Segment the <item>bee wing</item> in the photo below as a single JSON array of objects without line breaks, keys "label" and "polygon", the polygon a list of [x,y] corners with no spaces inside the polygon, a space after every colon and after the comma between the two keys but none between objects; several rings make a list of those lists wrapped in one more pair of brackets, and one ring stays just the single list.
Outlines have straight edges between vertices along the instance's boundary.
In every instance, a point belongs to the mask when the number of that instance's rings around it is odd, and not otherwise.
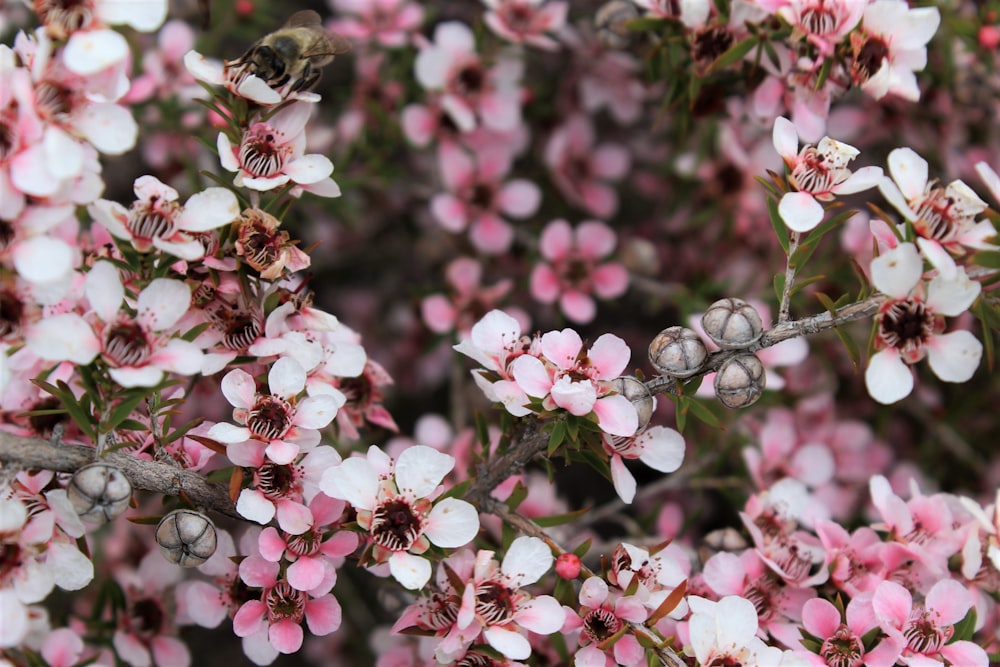
[{"label": "bee wing", "polygon": [[282,28],[291,28],[306,27],[311,28],[320,27],[322,24],[321,16],[314,10],[303,10],[295,13],[288,19]]},{"label": "bee wing", "polygon": [[343,37],[337,34],[326,31],[324,35],[325,39],[318,40],[312,47],[303,54],[303,57],[332,56],[347,54],[351,52],[353,47],[350,41]]}]

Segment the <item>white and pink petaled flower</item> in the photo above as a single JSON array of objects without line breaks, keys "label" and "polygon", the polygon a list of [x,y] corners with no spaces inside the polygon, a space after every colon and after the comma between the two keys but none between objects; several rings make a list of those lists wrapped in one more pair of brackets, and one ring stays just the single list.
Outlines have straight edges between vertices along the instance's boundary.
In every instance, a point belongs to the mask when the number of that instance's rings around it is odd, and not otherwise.
[{"label": "white and pink petaled flower", "polygon": [[639,7],[646,10],[646,15],[650,17],[672,19],[679,20],[686,28],[697,28],[703,26],[708,18],[712,7],[711,0],[631,0]]},{"label": "white and pink petaled flower", "polygon": [[406,46],[412,33],[420,28],[424,17],[423,9],[419,3],[408,0],[327,0],[327,3],[342,17],[329,21],[328,25],[334,32],[354,41],[375,42],[383,47],[396,48]]},{"label": "white and pink petaled flower", "polygon": [[628,364],[631,353],[626,343],[614,334],[602,334],[584,354],[583,342],[578,333],[571,329],[547,332],[540,338],[539,356],[523,355],[514,360],[511,366],[511,373],[515,382],[528,396],[541,399],[544,409],[561,408],[576,416],[585,416],[593,412],[601,429],[611,435],[626,437],[632,436],[638,428],[638,416],[635,408],[627,398],[613,391],[611,381],[620,376]]},{"label": "white and pink petaled flower", "polygon": [[871,261],[872,284],[890,298],[880,307],[876,320],[878,328],[875,344],[878,351],[871,358],[865,374],[866,385],[871,396],[881,403],[889,404],[905,398],[912,391],[914,379],[908,364],[917,363],[926,356],[933,371],[942,381],[961,383],[971,378],[979,364],[983,349],[982,343],[969,331],[961,330],[944,333],[944,316],[955,317],[966,311],[979,296],[981,285],[967,277],[963,269],[957,268],[953,280],[938,276],[928,283],[922,282],[923,262],[915,244],[902,243]]},{"label": "white and pink petaled flower", "polygon": [[910,148],[899,148],[892,151],[888,158],[889,172],[892,178],[882,178],[879,188],[888,201],[910,222],[918,236],[916,242],[921,252],[945,279],[954,279],[957,274],[957,267],[952,255],[963,255],[966,248],[981,250],[992,248],[986,241],[996,235],[996,230],[989,220],[976,221],[976,217],[985,211],[988,206],[962,180],[954,180],[944,188],[928,178],[928,163]]},{"label": "white and pink petaled flower", "polygon": [[480,313],[495,306],[513,288],[513,281],[506,279],[489,286],[482,285],[483,264],[473,258],[461,257],[452,261],[445,269],[445,276],[451,292],[450,296],[438,293],[427,296],[421,301],[421,318],[425,326],[436,333],[443,334],[455,331],[462,337],[467,338]]},{"label": "white and pink petaled flower", "polygon": [[870,598],[854,597],[846,607],[846,618],[842,618],[841,611],[824,598],[813,598],[805,602],[802,611],[802,624],[805,630],[822,641],[818,655],[798,650],[798,655],[809,658],[811,664],[818,666],[863,664],[869,667],[890,667],[896,663],[902,651],[903,642],[897,637],[889,636],[882,639],[870,650],[866,650],[863,637],[878,626],[870,602]]},{"label": "white and pink petaled flower", "polygon": [[512,130],[521,123],[521,89],[520,82],[523,66],[519,60],[509,58],[501,60],[488,70],[476,52],[474,35],[468,26],[457,22],[444,22],[435,27],[434,42],[422,47],[415,61],[415,76],[424,89],[441,93],[440,105],[462,132],[470,132],[480,124],[489,129],[502,132]]},{"label": "white and pink petaled flower", "polygon": [[232,66],[217,60],[206,58],[196,51],[192,50],[186,53],[183,59],[184,66],[196,79],[212,85],[222,86],[234,94],[264,107],[277,105],[288,97],[307,102],[314,102],[320,100],[317,95],[310,93],[291,93],[288,89],[292,82],[277,90],[270,87],[265,80],[255,75],[250,68],[243,66]]},{"label": "white and pink petaled flower", "polygon": [[451,498],[434,501],[442,492],[441,482],[454,466],[455,459],[430,447],[418,445],[404,450],[394,462],[377,447],[370,447],[367,458],[353,457],[325,472],[320,484],[320,489],[330,497],[345,500],[355,508],[359,525],[368,532],[373,547],[372,555],[377,563],[388,562],[391,575],[409,590],[421,589],[431,577],[431,563],[421,556],[432,544],[445,548],[457,548],[470,542],[479,531],[479,514],[469,502]]},{"label": "white and pink petaled flower", "polygon": [[156,30],[167,16],[167,0],[145,0],[141,2],[122,2],[118,0],[81,0],[73,3],[55,2],[48,0],[37,0],[34,3],[39,19],[53,38],[62,39],[77,33],[91,31],[108,24],[112,25],[123,24],[142,32],[150,32]]},{"label": "white and pink petaled flower", "polygon": [[174,601],[173,592],[183,575],[181,569],[168,562],[155,550],[143,557],[137,570],[127,569],[116,572],[127,606],[124,612],[117,615],[118,625],[113,635],[112,642],[117,656],[132,667],[146,667],[153,665],[172,667],[188,667],[191,663],[191,658],[187,645],[176,636],[177,628],[170,610]]},{"label": "white and pink petaled flower", "polygon": [[134,189],[137,199],[128,209],[116,202],[99,199],[88,207],[89,213],[115,237],[130,242],[135,249],[143,253],[159,250],[189,261],[201,259],[205,253],[205,246],[194,236],[229,224],[239,216],[240,208],[235,195],[226,188],[212,187],[191,196],[184,205],[180,205],[178,191],[149,175],[135,179]]},{"label": "white and pink petaled flower", "polygon": [[621,631],[623,627],[631,623],[641,624],[646,621],[649,611],[637,597],[625,595],[618,591],[613,591],[602,578],[594,576],[584,581],[579,594],[580,607],[578,616],[569,615],[563,628],[563,633],[580,627],[581,633],[579,641],[582,647],[574,655],[574,666],[579,667],[605,667],[613,656],[614,664],[629,667],[639,667],[646,664],[646,652],[633,634],[627,632],[616,640],[611,648],[601,648],[602,644]]},{"label": "white and pink petaled flower", "polygon": [[[500,310],[492,310],[484,316],[472,327],[469,337],[454,346],[455,350],[479,362],[484,368],[471,371],[476,384],[491,401],[502,403],[509,413],[515,416],[526,416],[532,412],[527,406],[530,400],[525,392],[513,378],[511,371],[511,363],[521,355],[531,352],[537,352],[537,341],[528,336],[522,336],[522,324],[514,317]],[[493,373],[498,377],[487,377]]]},{"label": "white and pink petaled flower", "polygon": [[166,278],[153,279],[139,294],[133,307],[128,300],[117,269],[111,262],[100,261],[87,274],[85,285],[86,294],[96,321],[91,321],[76,313],[66,313],[43,319],[28,329],[26,336],[27,344],[39,357],[51,361],[70,361],[83,365],[90,364],[99,354],[112,379],[123,387],[150,387],[160,383],[167,371],[189,376],[200,372],[204,354],[198,346],[175,335],[174,327],[187,312],[191,303],[191,290],[183,281]]},{"label": "white and pink petaled flower", "polygon": [[759,3],[764,9],[776,13],[787,21],[793,28],[793,39],[804,38],[817,47],[821,56],[832,57],[835,47],[858,25],[867,3],[854,0],[769,0]]},{"label": "white and pink petaled flower", "polygon": [[697,596],[689,596],[687,600],[692,612],[687,628],[691,650],[699,664],[791,665],[792,663],[784,658],[780,649],[767,646],[757,635],[758,627],[758,616],[753,603],[748,599],[730,595],[716,602]]},{"label": "white and pink petaled flower", "polygon": [[574,323],[585,324],[594,320],[597,308],[593,296],[603,299],[614,299],[624,294],[628,287],[628,272],[621,263],[605,260],[614,250],[617,240],[616,233],[609,227],[600,221],[584,221],[575,230],[564,220],[556,220],[547,225],[540,238],[539,249],[545,261],[537,264],[531,274],[531,294],[541,303],[558,303],[563,314]]},{"label": "white and pink petaled flower", "polygon": [[625,438],[604,435],[603,439],[605,451],[611,456],[610,468],[614,488],[624,503],[631,503],[635,496],[637,486],[635,479],[624,463],[624,459],[637,459],[651,468],[660,472],[668,473],[676,471],[683,462],[685,451],[685,443],[682,435],[674,429],[662,426],[655,426],[643,430],[634,436]]},{"label": "white and pink petaled flower", "polygon": [[507,251],[513,239],[513,228],[502,216],[523,219],[532,216],[537,210],[541,201],[541,191],[536,184],[525,179],[504,180],[511,167],[511,155],[506,147],[494,146],[476,151],[474,157],[456,143],[451,141],[440,144],[439,161],[443,182],[448,191],[437,195],[431,200],[431,210],[438,222],[450,232],[462,232],[469,228],[472,244],[483,253],[496,254]]},{"label": "white and pink petaled flower", "polygon": [[611,184],[623,180],[631,165],[631,156],[625,147],[610,142],[596,145],[595,131],[589,118],[583,115],[575,115],[554,131],[546,145],[544,159],[556,185],[569,202],[600,218],[608,219],[618,210],[618,193]]},{"label": "white and pink petaled flower", "polygon": [[266,121],[252,123],[240,139],[239,144],[234,146],[223,132],[218,135],[217,145],[222,166],[229,171],[236,172],[235,185],[261,191],[269,191],[291,182],[300,188],[325,197],[336,197],[340,195],[340,188],[330,176],[334,170],[332,162],[325,156],[318,154],[304,154],[306,143],[305,126],[311,112],[310,104],[297,102],[282,109]]},{"label": "white and pink petaled flower", "polygon": [[775,148],[789,169],[789,182],[795,190],[783,195],[778,207],[779,214],[790,230],[797,232],[808,232],[820,224],[825,213],[821,201],[831,201],[838,195],[852,194],[877,186],[883,175],[882,169],[878,167],[864,167],[853,173],[846,167],[860,152],[853,146],[825,137],[816,146],[808,145],[798,150],[798,135],[794,124],[783,116],[775,119],[773,131],[773,141]]},{"label": "white and pink petaled flower", "polygon": [[272,462],[283,465],[293,462],[302,450],[310,450],[320,442],[319,430],[329,425],[337,414],[338,402],[332,395],[326,394],[299,398],[306,386],[306,372],[297,360],[291,357],[283,357],[276,360],[268,372],[267,392],[259,392],[256,381],[248,372],[235,368],[223,378],[221,387],[224,395],[235,409],[233,415],[239,426],[222,422],[215,425],[208,431],[208,436],[228,445],[238,461],[247,457],[236,452],[247,448],[261,449]]},{"label": "white and pink petaled flower", "polygon": [[496,562],[493,551],[478,551],[471,580],[466,584],[456,622],[456,626],[468,646],[481,632],[491,647],[511,660],[525,660],[531,655],[531,645],[521,630],[527,630],[539,634],[550,634],[561,630],[565,620],[565,610],[555,598],[546,595],[533,597],[521,588],[539,580],[552,566],[554,559],[548,546],[539,538],[522,536],[513,541],[501,563]]},{"label": "white and pink petaled flower", "polygon": [[923,70],[927,61],[926,46],[934,35],[940,23],[940,13],[936,7],[912,7],[904,0],[878,0],[865,7],[860,29],[850,36],[855,60],[851,72],[853,80],[866,92],[878,100],[890,93],[911,101],[918,101],[921,95],[914,72]]},{"label": "white and pink petaled flower", "polygon": [[482,0],[489,10],[482,18],[487,26],[497,35],[513,43],[522,43],[548,50],[556,50],[559,45],[557,41],[545,34],[559,31],[566,23],[569,3],[557,0],[550,2],[543,0]]}]

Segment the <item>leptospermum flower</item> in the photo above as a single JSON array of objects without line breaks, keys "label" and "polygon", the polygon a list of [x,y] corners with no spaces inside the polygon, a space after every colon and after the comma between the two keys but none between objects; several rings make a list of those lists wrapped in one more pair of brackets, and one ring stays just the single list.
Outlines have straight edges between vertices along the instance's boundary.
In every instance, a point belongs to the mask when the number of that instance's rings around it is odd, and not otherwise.
[{"label": "leptospermum flower", "polygon": [[614,392],[610,381],[618,377],[627,366],[631,353],[625,341],[612,334],[602,334],[583,355],[583,343],[578,333],[571,329],[544,333],[540,341],[540,356],[522,355],[511,363],[511,372],[515,381],[528,396],[541,399],[544,409],[562,408],[577,416],[585,416],[593,412],[601,429],[611,435],[627,437],[633,435],[638,427],[638,416],[635,408],[627,398]]},{"label": "leptospermum flower", "polygon": [[157,385],[168,371],[190,376],[200,372],[203,354],[198,345],[174,336],[173,328],[187,312],[191,303],[191,290],[183,281],[166,278],[153,279],[137,296],[133,316],[131,308],[123,309],[125,290],[115,265],[101,260],[87,274],[85,290],[93,312],[99,319],[94,325],[78,313],[65,313],[41,320],[28,330],[26,338],[29,347],[42,358],[51,361],[71,361],[85,365],[90,363],[99,355],[108,368],[109,376],[122,387],[148,387]]},{"label": "leptospermum flower", "polygon": [[431,563],[420,555],[432,544],[446,548],[457,548],[470,542],[479,531],[479,514],[470,503],[454,498],[433,501],[442,491],[441,482],[454,466],[455,459],[430,447],[418,445],[404,450],[395,462],[377,447],[370,447],[367,458],[353,457],[325,472],[320,483],[320,489],[330,497],[345,500],[356,509],[358,525],[368,531],[372,546],[372,557],[377,562],[388,562],[391,575],[408,589],[415,590],[425,586],[431,575]]},{"label": "leptospermum flower", "polygon": [[469,337],[454,346],[455,350],[479,362],[484,368],[471,371],[477,385],[491,401],[502,403],[509,413],[515,416],[525,416],[531,413],[528,396],[525,391],[513,378],[510,365],[517,357],[530,351],[535,345],[531,338],[521,334],[522,326],[518,320],[501,310],[492,310],[473,326]]},{"label": "leptospermum flower", "polygon": [[556,220],[547,225],[540,238],[539,249],[545,261],[536,264],[531,275],[531,293],[534,298],[543,303],[552,303],[558,300],[560,309],[567,318],[576,324],[587,324],[595,318],[597,308],[593,295],[603,299],[614,299],[624,294],[628,287],[628,272],[621,263],[605,260],[614,250],[618,237],[611,228],[599,221],[584,221],[575,230],[564,220]]},{"label": "leptospermum flower", "polygon": [[957,275],[957,266],[951,255],[963,255],[964,248],[985,249],[992,248],[985,241],[997,233],[990,220],[975,221],[976,217],[988,207],[962,180],[954,180],[944,188],[928,178],[928,163],[911,148],[898,148],[889,153],[888,162],[891,178],[882,178],[879,188],[888,201],[910,222],[918,235],[916,242],[921,252],[940,273],[943,278],[952,279]]},{"label": "leptospermum flower", "polygon": [[697,596],[689,596],[687,600],[693,613],[688,623],[691,650],[700,665],[720,664],[777,665],[782,662],[782,650],[768,646],[756,635],[758,628],[758,617],[753,603],[748,599],[730,595],[716,602]]},{"label": "leptospermum flower", "polygon": [[603,143],[595,146],[596,138],[594,127],[587,116],[579,114],[572,117],[554,131],[545,147],[545,162],[557,187],[570,203],[584,209],[594,216],[607,219],[618,210],[618,193],[611,184],[624,178],[631,165],[631,156],[625,147],[611,142]]},{"label": "leptospermum flower", "polygon": [[221,385],[223,394],[234,408],[233,416],[240,426],[223,422],[213,425],[207,436],[228,445],[234,452],[239,449],[262,449],[270,460],[280,465],[292,463],[303,449],[308,450],[320,443],[319,430],[329,425],[336,415],[339,405],[332,395],[327,394],[298,398],[306,386],[306,372],[293,357],[281,357],[273,363],[268,374],[267,392],[259,392],[253,376],[240,369],[231,370],[223,379]]},{"label": "leptospermum flower", "polygon": [[879,351],[872,356],[865,374],[866,385],[871,396],[881,403],[893,403],[907,396],[913,388],[913,374],[906,364],[915,364],[927,356],[932,370],[941,381],[961,383],[971,378],[979,364],[982,354],[982,344],[970,331],[960,330],[944,333],[944,316],[955,317],[966,311],[978,297],[982,285],[967,278],[964,269],[958,268],[954,280],[938,276],[925,285],[922,281],[923,261],[913,243],[902,243],[871,261],[872,284],[890,297],[880,308],[876,320],[878,328],[875,344]]},{"label": "leptospermum flower", "polygon": [[610,589],[607,583],[599,577],[594,576],[589,578],[582,584],[579,596],[580,607],[579,616],[569,616],[563,630],[581,627],[580,643],[581,647],[574,656],[574,665],[578,667],[606,667],[609,658],[614,657],[614,664],[629,667],[639,667],[646,664],[646,652],[633,634],[626,633],[614,642],[613,647],[603,648],[604,643],[615,635],[628,623],[644,623],[650,612],[638,598]]},{"label": "leptospermum flower", "polygon": [[318,154],[304,154],[306,143],[305,127],[312,109],[307,103],[297,102],[282,109],[266,121],[253,122],[244,132],[238,146],[234,146],[224,132],[218,135],[217,146],[222,166],[229,171],[236,172],[234,185],[260,191],[268,191],[291,182],[306,190],[323,197],[337,197],[341,194],[339,186],[330,176],[334,170],[332,162],[325,156]]},{"label": "leptospermum flower", "polygon": [[855,596],[846,607],[846,618],[842,619],[841,612],[830,602],[822,598],[814,598],[806,601],[802,610],[802,624],[805,630],[822,641],[818,655],[799,651],[798,654],[809,658],[811,663],[818,667],[828,665],[865,665],[869,667],[890,667],[895,664],[902,651],[903,642],[897,637],[887,636],[870,649],[866,649],[863,637],[878,626],[869,601]]},{"label": "leptospermum flower", "polygon": [[850,0],[769,0],[766,4],[761,2],[769,11],[773,10],[793,27],[793,39],[805,38],[812,44],[816,46],[822,56],[829,57],[833,55],[835,47],[857,26],[867,4]]},{"label": "leptospermum flower", "polygon": [[547,50],[557,50],[560,44],[544,33],[556,33],[565,25],[569,3],[557,0],[550,2],[543,0],[482,0],[489,9],[482,18],[487,26],[497,35],[513,43],[524,43]]},{"label": "leptospermum flower", "polygon": [[685,443],[682,435],[674,429],[662,426],[654,426],[644,430],[632,437],[623,438],[604,435],[603,440],[605,451],[612,456],[610,465],[613,484],[617,494],[626,503],[631,503],[635,496],[636,488],[636,481],[624,463],[624,459],[638,459],[651,468],[660,472],[668,473],[676,471],[684,461]]},{"label": "leptospermum flower", "polygon": [[88,212],[114,236],[130,242],[135,249],[144,253],[160,250],[189,261],[201,259],[205,252],[204,245],[191,235],[213,230],[231,223],[240,213],[238,201],[230,190],[220,187],[212,187],[191,196],[182,207],[178,200],[178,191],[149,175],[135,179],[134,190],[137,200],[127,209],[119,203],[100,198],[88,207]]},{"label": "leptospermum flower", "polygon": [[408,0],[327,0],[327,4],[337,12],[338,17],[327,24],[335,32],[352,40],[367,42],[376,42],[383,47],[396,48],[406,46],[411,33],[419,29],[423,21],[423,9],[419,3]]},{"label": "leptospermum flower", "polygon": [[537,581],[551,568],[554,559],[548,546],[540,538],[523,536],[513,541],[501,563],[496,562],[493,551],[480,551],[477,555],[471,580],[465,586],[456,624],[468,642],[473,641],[481,631],[489,645],[509,659],[524,660],[531,656],[531,645],[521,630],[528,630],[540,634],[550,634],[558,631],[565,622],[565,610],[555,598],[546,595],[533,597],[521,588]]},{"label": "leptospermum flower", "polygon": [[943,663],[971,667],[986,667],[990,662],[986,651],[975,643],[965,640],[951,641],[954,634],[954,625],[963,619],[974,605],[972,595],[964,585],[952,579],[943,579],[936,582],[927,593],[922,604],[914,604],[910,591],[894,581],[884,581],[875,589],[872,599],[872,607],[882,629],[888,636],[903,646],[901,661],[909,665],[919,665]]},{"label": "leptospermum flower", "polygon": [[797,232],[808,232],[820,224],[825,213],[820,201],[832,201],[837,195],[852,194],[877,186],[883,175],[882,169],[878,167],[864,167],[853,173],[846,166],[861,152],[853,146],[825,137],[815,146],[807,145],[798,151],[798,135],[794,124],[783,116],[775,119],[773,131],[773,144],[790,171],[789,182],[795,190],[783,195],[778,206],[779,214],[790,230]]},{"label": "leptospermum flower", "polygon": [[[222,62],[214,59],[209,59],[196,51],[192,50],[185,54],[183,61],[185,66],[192,76],[199,80],[212,85],[223,86],[232,93],[262,106],[273,106],[283,101],[285,97],[281,91],[272,89],[262,78],[258,77],[247,67],[230,67]],[[311,93],[298,93],[296,98],[308,101],[317,101],[319,97]]]},{"label": "leptospermum flower", "polygon": [[919,101],[920,93],[914,72],[923,70],[927,61],[926,45],[934,35],[940,23],[940,13],[936,7],[912,7],[904,0],[878,0],[865,7],[860,28],[851,35],[851,42],[855,59],[851,72],[853,80],[877,100],[888,94],[893,94],[910,101]]}]

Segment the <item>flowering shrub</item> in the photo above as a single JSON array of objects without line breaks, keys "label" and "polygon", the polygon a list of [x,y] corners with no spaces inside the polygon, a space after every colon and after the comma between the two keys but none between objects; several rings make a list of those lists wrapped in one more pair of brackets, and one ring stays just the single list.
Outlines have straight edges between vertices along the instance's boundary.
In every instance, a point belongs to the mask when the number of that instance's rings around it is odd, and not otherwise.
[{"label": "flowering shrub", "polygon": [[487,0],[459,3],[394,0],[328,0],[326,13],[243,0],[168,5],[167,0],[32,0],[0,9],[0,666],[289,664],[283,653],[320,666],[713,665],[986,665],[1000,661],[1000,507],[995,333],[1000,329],[1000,101],[1000,3],[933,0]]}]

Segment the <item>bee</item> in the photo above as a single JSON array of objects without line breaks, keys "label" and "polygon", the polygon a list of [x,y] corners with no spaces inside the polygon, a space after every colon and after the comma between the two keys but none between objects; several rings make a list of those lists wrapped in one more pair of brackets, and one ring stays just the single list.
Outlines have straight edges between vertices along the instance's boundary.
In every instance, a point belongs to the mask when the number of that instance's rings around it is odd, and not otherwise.
[{"label": "bee", "polygon": [[226,63],[228,67],[241,69],[248,74],[253,74],[265,81],[273,90],[288,86],[288,92],[307,91],[317,83],[321,75],[321,68],[333,61],[334,57],[351,52],[351,44],[344,38],[328,31],[322,26],[320,14],[311,10],[303,10],[292,15],[282,27],[260,39],[237,59]]}]

